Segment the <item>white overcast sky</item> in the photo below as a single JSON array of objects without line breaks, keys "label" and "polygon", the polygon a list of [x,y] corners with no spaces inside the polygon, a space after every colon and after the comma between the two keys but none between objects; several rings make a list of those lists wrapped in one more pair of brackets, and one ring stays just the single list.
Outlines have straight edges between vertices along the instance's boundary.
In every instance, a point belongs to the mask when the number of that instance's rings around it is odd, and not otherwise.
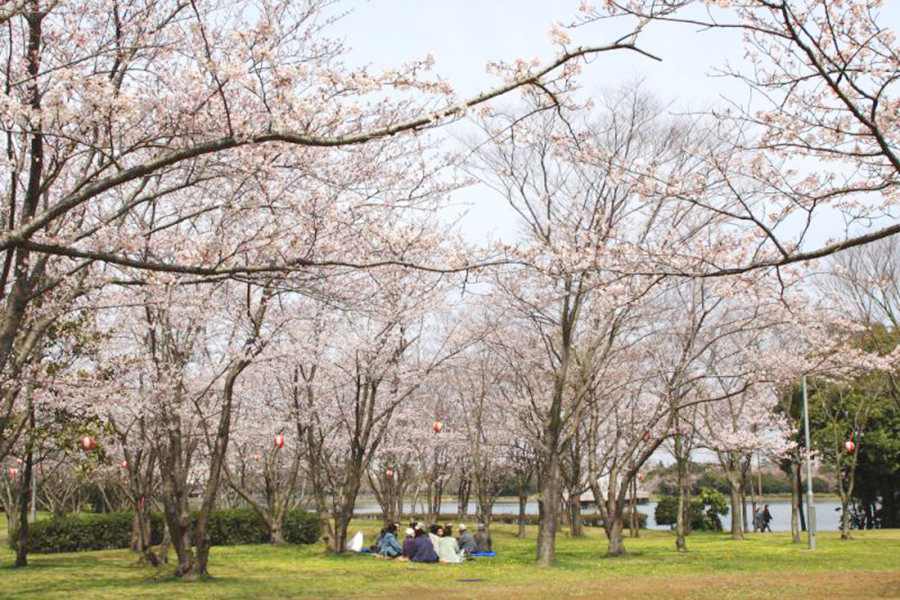
[{"label": "white overcast sky", "polygon": [[[343,38],[352,51],[346,60],[354,66],[369,64],[379,68],[393,67],[430,54],[436,59],[434,73],[450,81],[462,98],[499,84],[497,79],[486,72],[487,61],[537,57],[548,62],[558,51],[547,33],[554,22],[572,23],[578,16],[579,0],[345,0],[338,9],[350,11],[330,30],[329,35]],[[638,80],[678,111],[705,109],[728,101],[746,105],[750,98],[747,88],[730,78],[716,77],[716,69],[727,63],[740,64],[744,52],[738,31],[703,31],[684,26],[653,24],[643,32],[638,45],[662,59],[660,63],[636,54],[619,51],[598,56],[585,66],[581,80],[585,91],[596,95]],[[513,242],[515,229],[513,213],[499,196],[480,185],[459,192],[453,200],[470,206],[468,215],[460,224],[467,238],[476,243],[499,237]],[[573,31],[573,46],[607,44],[629,29],[631,22],[620,19],[591,24]],[[900,0],[886,0],[882,24],[900,32]],[[819,244],[824,238],[842,234],[841,223],[835,223],[808,241]]]}]

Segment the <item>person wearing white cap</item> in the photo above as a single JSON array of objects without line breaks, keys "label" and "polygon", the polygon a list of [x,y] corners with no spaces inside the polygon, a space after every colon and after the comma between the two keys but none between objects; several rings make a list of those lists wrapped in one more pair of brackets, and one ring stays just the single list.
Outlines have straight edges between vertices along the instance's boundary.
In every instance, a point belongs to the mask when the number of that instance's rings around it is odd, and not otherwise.
[{"label": "person wearing white cap", "polygon": [[477,545],[473,535],[468,529],[465,524],[460,524],[458,528],[460,533],[458,540],[458,544],[460,548],[466,555],[470,555],[475,549]]},{"label": "person wearing white cap", "polygon": [[403,546],[403,557],[408,559],[412,553],[412,546],[414,542],[415,534],[415,530],[410,527],[405,530],[406,537]]}]

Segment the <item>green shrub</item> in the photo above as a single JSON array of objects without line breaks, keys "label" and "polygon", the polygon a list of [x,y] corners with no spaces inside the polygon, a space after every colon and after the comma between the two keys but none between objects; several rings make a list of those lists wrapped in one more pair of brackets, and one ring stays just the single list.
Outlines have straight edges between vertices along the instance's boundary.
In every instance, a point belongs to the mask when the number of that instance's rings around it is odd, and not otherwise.
[{"label": "green shrub", "polygon": [[[131,542],[133,514],[126,512],[113,512],[102,514],[85,514],[67,515],[29,524],[29,551],[37,553],[66,552],[82,550],[94,550],[129,547]],[[162,519],[157,515],[151,518],[151,539],[160,544],[162,536]]]},{"label": "green shrub", "polygon": [[[270,539],[269,528],[265,521],[253,509],[231,509],[215,511],[211,514],[209,524],[209,534],[212,545],[231,545],[268,543]],[[198,514],[196,512],[191,515],[193,528],[196,532]]]},{"label": "green shrub", "polygon": [[287,542],[293,544],[313,544],[321,537],[321,523],[315,514],[303,511],[292,511],[286,514],[283,526],[283,534]]},{"label": "green shrub", "polygon": [[[702,488],[699,495],[692,498],[687,510],[688,523],[687,532],[691,530],[722,531],[720,516],[728,515],[729,510],[724,496],[716,490],[708,488]],[[661,496],[655,510],[655,520],[658,525],[667,525],[674,526],[676,522],[678,500],[677,496]]]},{"label": "green shrub", "polygon": [[[130,548],[133,516],[129,511],[101,514],[81,514],[55,517],[29,525],[29,551],[36,553],[49,553],[122,548]],[[215,510],[210,517],[210,538],[212,545],[228,545],[268,543],[270,539],[269,530],[264,520],[252,509]],[[320,533],[320,525],[315,515],[301,511],[292,511],[285,516],[284,531],[286,542],[300,544],[311,544],[318,540]],[[155,545],[160,544],[163,536],[163,524],[161,514],[151,514],[151,542]],[[192,513],[192,523],[196,531],[197,513]]]}]

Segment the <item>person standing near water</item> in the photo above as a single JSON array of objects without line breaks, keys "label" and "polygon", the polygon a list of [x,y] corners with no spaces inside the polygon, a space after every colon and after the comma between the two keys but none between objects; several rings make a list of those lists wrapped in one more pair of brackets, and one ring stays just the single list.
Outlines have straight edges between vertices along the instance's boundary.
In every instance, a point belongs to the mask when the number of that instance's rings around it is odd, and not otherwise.
[{"label": "person standing near water", "polygon": [[771,532],[770,522],[772,521],[772,516],[771,514],[768,503],[763,510],[762,519],[763,525],[762,532],[767,531]]}]

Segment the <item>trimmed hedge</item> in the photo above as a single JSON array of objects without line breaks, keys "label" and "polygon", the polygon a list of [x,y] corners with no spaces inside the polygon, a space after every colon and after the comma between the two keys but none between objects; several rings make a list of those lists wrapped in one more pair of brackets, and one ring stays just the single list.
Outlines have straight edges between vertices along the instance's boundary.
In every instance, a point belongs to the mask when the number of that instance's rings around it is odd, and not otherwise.
[{"label": "trimmed hedge", "polygon": [[290,511],[285,516],[283,527],[283,534],[287,542],[293,544],[312,544],[318,541],[321,536],[321,524],[317,516],[313,513],[301,511]]},{"label": "trimmed hedge", "polygon": [[[36,553],[50,553],[127,548],[131,545],[133,514],[128,511],[102,514],[80,514],[54,518],[29,524],[29,551]],[[263,519],[252,509],[215,510],[210,518],[210,538],[213,545],[261,544],[270,542],[269,528]],[[316,542],[320,536],[320,523],[314,514],[301,511],[292,511],[285,516],[284,535],[287,542],[295,544],[310,544]],[[160,514],[151,514],[151,542],[156,545],[162,542],[163,522]],[[192,513],[192,522],[196,528],[197,513]]]}]

